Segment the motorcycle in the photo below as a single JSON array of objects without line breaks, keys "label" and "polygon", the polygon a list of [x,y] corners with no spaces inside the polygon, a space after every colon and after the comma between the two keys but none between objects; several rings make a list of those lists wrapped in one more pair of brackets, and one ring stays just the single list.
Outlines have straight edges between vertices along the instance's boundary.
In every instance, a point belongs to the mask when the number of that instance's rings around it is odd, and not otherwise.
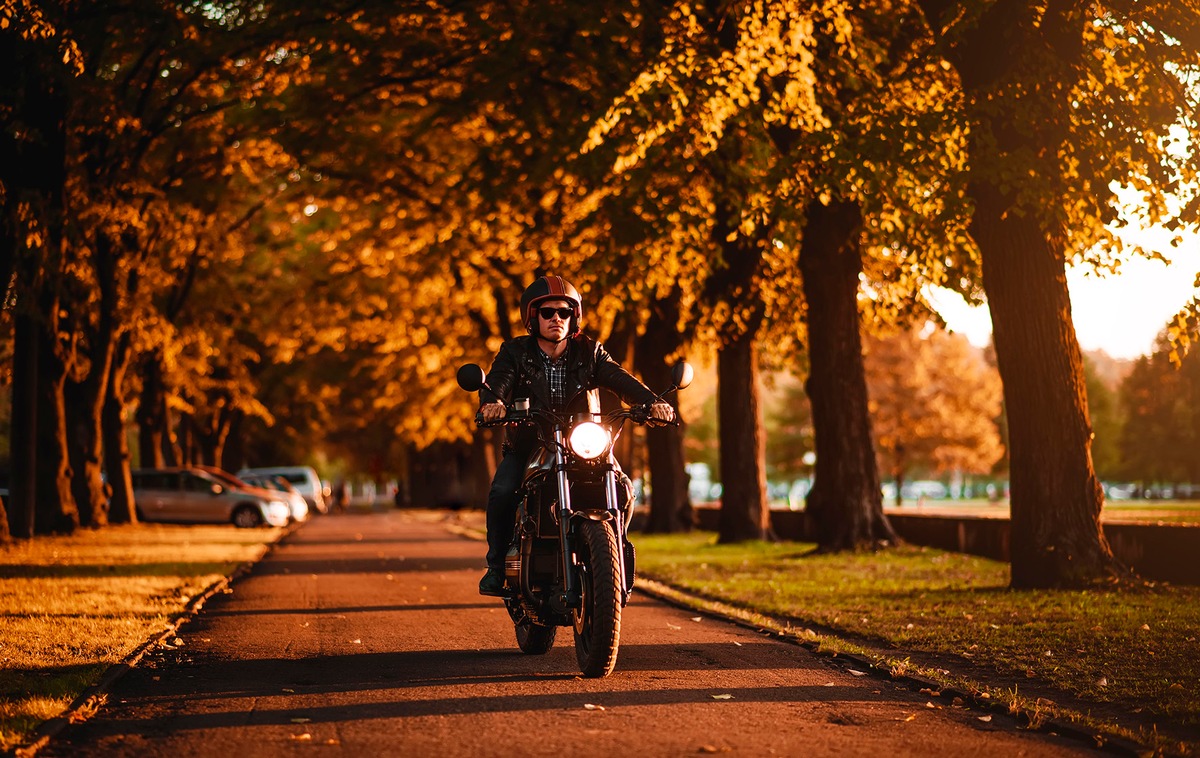
[{"label": "motorcycle", "polygon": [[[506,595],[502,598],[513,622],[518,646],[526,654],[545,654],[553,647],[559,627],[573,627],[576,658],[584,677],[606,677],[615,667],[620,640],[621,616],[633,588],[635,551],[626,534],[633,504],[632,486],[611,453],[627,419],[639,424],[666,423],[650,418],[650,403],[600,414],[569,414],[530,408],[528,398],[515,398],[502,419],[486,423],[479,414],[475,420],[480,426],[529,425],[537,429],[538,441],[528,461],[519,491],[512,542],[505,560]],[[481,367],[470,363],[458,369],[458,386],[469,392],[491,390]],[[681,362],[672,371],[672,386],[656,397],[654,403],[670,392],[687,387],[693,379],[693,367]]]}]

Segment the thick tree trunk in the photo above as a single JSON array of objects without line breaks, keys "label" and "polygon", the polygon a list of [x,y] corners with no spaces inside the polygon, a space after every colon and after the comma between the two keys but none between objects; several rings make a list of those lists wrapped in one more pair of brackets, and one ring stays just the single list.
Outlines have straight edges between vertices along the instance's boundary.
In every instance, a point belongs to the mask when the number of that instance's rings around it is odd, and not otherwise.
[{"label": "thick tree trunk", "polygon": [[[57,321],[56,315],[50,324],[38,329],[39,383],[37,409],[38,433],[38,462],[35,488],[37,493],[35,524],[35,534],[73,533],[80,526],[79,515],[71,488],[72,474],[69,463],[68,436],[64,398],[64,391],[67,378],[67,367],[56,351]],[[43,310],[47,314],[58,314],[57,298],[49,298],[52,302]]]},{"label": "thick tree trunk", "polygon": [[765,445],[761,407],[754,331],[748,331],[724,344],[718,351],[718,397],[720,460],[720,474],[723,487],[719,523],[719,542],[727,543],[756,539],[767,539],[770,535],[769,510],[766,494]]},{"label": "thick tree trunk", "polygon": [[1099,523],[1104,494],[1093,470],[1090,448],[1091,432],[1082,357],[1073,325],[1065,269],[1065,244],[1048,239],[1032,218],[1011,212],[1011,206],[992,186],[972,184],[970,190],[976,205],[972,231],[983,252],[983,278],[992,316],[996,356],[1003,383],[1009,433],[1012,586],[1020,588],[1079,586],[1116,575],[1119,569]]},{"label": "thick tree trunk", "polygon": [[882,493],[873,442],[862,353],[857,295],[862,267],[859,246],[861,214],[857,204],[839,201],[828,207],[815,200],[809,204],[799,262],[807,308],[810,367],[806,388],[812,409],[816,458],[813,488],[806,499],[806,509],[820,549],[829,551],[871,548],[897,539],[882,509]]},{"label": "thick tree trunk", "polygon": [[[1018,202],[1023,172],[1001,177],[983,167],[1002,164],[1008,155],[1054,155],[1058,145],[1070,139],[1068,126],[1060,122],[1070,110],[1071,86],[1028,88],[1017,94],[1008,82],[1049,74],[1025,65],[1029,60],[1047,61],[1046,50],[1065,58],[1064,72],[1077,63],[1069,57],[1086,54],[1081,44],[1087,18],[1057,8],[1007,0],[990,5],[975,24],[953,26],[956,36],[941,41],[962,82],[969,104],[977,104],[970,148],[973,171],[967,190],[976,207],[971,231],[982,252],[983,281],[992,316],[996,357],[1003,384],[1009,436],[1012,586],[1022,588],[1083,586],[1121,573],[1098,523],[1104,495],[1095,475],[1090,450],[1092,433],[1086,399],[1086,383],[1065,280],[1066,239],[1051,215],[1035,204]],[[934,33],[940,37],[958,9],[951,0],[919,0]],[[1040,175],[1031,180],[1055,186]],[[1056,170],[1047,162],[1044,171]]]},{"label": "thick tree trunk", "polygon": [[245,420],[245,413],[238,410],[233,410],[231,416],[228,435],[223,449],[219,465],[226,470],[232,472],[237,472],[246,465],[245,452],[245,442],[243,429]]},{"label": "thick tree trunk", "polygon": [[137,523],[137,517],[131,478],[131,457],[125,425],[124,380],[130,353],[129,340],[126,334],[121,339],[112,363],[102,413],[103,446],[106,469],[111,490],[109,517],[112,523]]},{"label": "thick tree trunk", "polygon": [[164,456],[166,419],[165,414],[166,405],[160,365],[156,355],[149,355],[142,360],[142,385],[136,417],[138,428],[139,465],[143,468],[162,468],[166,465]]},{"label": "thick tree trunk", "polygon": [[38,406],[40,398],[38,387],[39,351],[42,343],[37,336],[38,326],[33,316],[18,307],[14,319],[14,347],[10,452],[12,467],[9,508],[12,536],[25,539],[32,538],[35,530],[36,496],[38,461]]},{"label": "thick tree trunk", "polygon": [[[646,532],[665,533],[689,531],[694,527],[694,510],[689,496],[684,443],[686,436],[686,425],[682,420],[678,426],[650,427],[646,429],[647,464],[650,484],[650,509]],[[654,392],[661,392],[670,386],[674,355],[683,344],[683,337],[677,329],[678,301],[671,299],[653,303],[644,332],[636,339],[635,365],[643,380]],[[665,399],[679,412],[678,393],[671,393]]]},{"label": "thick tree trunk", "polygon": [[81,526],[102,527],[108,523],[108,487],[104,481],[102,461],[103,450],[102,411],[105,388],[97,385],[107,383],[108,365],[94,366],[93,371],[103,371],[105,376],[102,381],[89,374],[82,382],[66,381],[64,385],[64,398],[69,441],[70,462],[72,473],[72,491],[78,509]]}]

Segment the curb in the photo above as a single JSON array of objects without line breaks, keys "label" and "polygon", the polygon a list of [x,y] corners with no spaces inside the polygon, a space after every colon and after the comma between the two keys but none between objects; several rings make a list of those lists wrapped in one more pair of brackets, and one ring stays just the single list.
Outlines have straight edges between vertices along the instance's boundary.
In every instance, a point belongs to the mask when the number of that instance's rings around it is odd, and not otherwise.
[{"label": "curb", "polygon": [[224,592],[235,581],[251,571],[256,564],[264,559],[284,540],[301,527],[303,523],[294,523],[285,528],[277,539],[266,544],[267,548],[257,559],[239,564],[228,576],[214,582],[187,603],[179,614],[167,626],[163,631],[152,636],[119,662],[110,666],[95,684],[85,689],[67,708],[62,714],[42,722],[30,735],[31,742],[11,750],[8,754],[18,758],[32,758],[68,725],[85,721],[103,706],[111,689],[126,673],[134,668],[148,652],[165,643],[166,639],[177,634],[180,629],[197,615],[207,601],[215,595]]},{"label": "curb", "polygon": [[[852,665],[875,678],[897,683],[912,691],[923,692],[933,700],[975,707],[992,714],[999,714],[1014,720],[1018,727],[1041,733],[1053,734],[1086,744],[1090,748],[1127,758],[1139,758],[1156,754],[1155,749],[1126,738],[1060,720],[1048,719],[1035,720],[1025,711],[1011,712],[1007,705],[964,690],[944,686],[938,682],[913,674],[895,675],[863,655],[823,650],[819,640],[803,639],[787,631],[790,625],[756,612],[738,608],[727,602],[703,597],[674,586],[639,576],[635,590],[672,606],[701,613],[803,648],[845,669]],[[823,630],[822,635],[846,641],[843,637],[829,630]],[[761,620],[757,622],[739,615],[738,611],[748,616],[754,616]]]}]

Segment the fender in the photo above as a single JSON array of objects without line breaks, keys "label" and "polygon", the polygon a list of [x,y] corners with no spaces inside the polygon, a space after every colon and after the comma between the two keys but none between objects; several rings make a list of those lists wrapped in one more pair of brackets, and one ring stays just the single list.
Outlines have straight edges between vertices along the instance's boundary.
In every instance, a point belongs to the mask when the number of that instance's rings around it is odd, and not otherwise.
[{"label": "fender", "polygon": [[586,520],[602,522],[614,520],[614,515],[611,511],[603,510],[582,510],[573,512],[570,517],[571,521],[578,520]]}]

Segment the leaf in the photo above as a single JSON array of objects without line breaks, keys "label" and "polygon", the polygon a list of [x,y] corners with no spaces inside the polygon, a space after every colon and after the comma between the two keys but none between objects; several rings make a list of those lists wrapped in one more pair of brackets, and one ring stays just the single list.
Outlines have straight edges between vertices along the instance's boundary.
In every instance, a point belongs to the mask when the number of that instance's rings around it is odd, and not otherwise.
[{"label": "leaf", "polygon": [[715,694],[710,697],[716,700],[729,700],[733,699],[733,694]]},{"label": "leaf", "polygon": [[850,669],[849,673],[855,676],[866,676],[867,672]]},{"label": "leaf", "polygon": [[989,722],[993,719],[991,715],[984,715],[986,716],[981,716],[977,717],[978,720],[984,722]]},{"label": "leaf", "polygon": [[698,616],[696,617],[691,617],[692,622],[698,622],[702,621],[702,617]]},{"label": "leaf", "polygon": [[290,719],[291,723],[301,724],[305,723],[309,723],[312,721],[311,718],[303,717],[298,717]]},{"label": "leaf", "polygon": [[668,622],[667,624],[668,628],[672,629],[673,630],[680,630],[683,628],[682,627]]},{"label": "leaf", "polygon": [[590,703],[585,703],[583,707],[587,710],[595,710],[604,711],[607,709],[603,706]]}]

